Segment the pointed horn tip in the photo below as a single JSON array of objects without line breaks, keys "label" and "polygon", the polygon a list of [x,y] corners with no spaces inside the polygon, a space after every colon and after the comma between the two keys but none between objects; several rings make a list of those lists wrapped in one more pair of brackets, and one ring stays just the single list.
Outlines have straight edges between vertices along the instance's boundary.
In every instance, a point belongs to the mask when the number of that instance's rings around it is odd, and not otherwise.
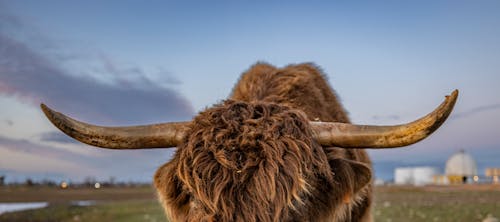
[{"label": "pointed horn tip", "polygon": [[447,98],[451,97],[451,99],[455,100],[458,96],[459,92],[458,88],[457,90],[456,88],[450,95],[446,96]]},{"label": "pointed horn tip", "polygon": [[50,108],[46,105],[43,103],[41,103],[40,106],[46,117],[53,125],[62,130],[60,127],[65,124],[62,123],[64,122],[66,122],[68,118],[65,115],[58,112]]},{"label": "pointed horn tip", "polygon": [[54,116],[55,112],[56,111],[54,111],[46,105],[43,102],[42,104],[41,102],[40,107],[48,119],[52,121],[52,117]]},{"label": "pointed horn tip", "polygon": [[55,112],[53,110],[43,103],[42,104],[41,102],[40,107],[42,110],[42,111],[47,112]]},{"label": "pointed horn tip", "polygon": [[452,109],[455,104],[457,100],[459,92],[458,89],[455,89],[451,94],[446,96],[445,98],[445,102],[444,103],[451,105],[451,107]]},{"label": "pointed horn tip", "polygon": [[45,115],[49,115],[47,114],[51,113],[52,110],[47,106],[43,103],[42,104],[41,102],[40,107],[45,114]]}]

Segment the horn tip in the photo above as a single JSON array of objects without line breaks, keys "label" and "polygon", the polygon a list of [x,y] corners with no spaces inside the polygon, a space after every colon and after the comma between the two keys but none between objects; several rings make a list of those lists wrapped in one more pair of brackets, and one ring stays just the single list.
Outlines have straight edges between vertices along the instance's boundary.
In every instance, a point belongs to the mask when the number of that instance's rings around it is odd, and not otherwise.
[{"label": "horn tip", "polygon": [[453,103],[455,102],[458,96],[459,92],[458,88],[457,90],[456,88],[451,94],[446,96],[447,101],[451,101]]},{"label": "horn tip", "polygon": [[43,103],[41,103],[40,106],[45,115],[49,121],[53,123],[55,126],[59,128],[59,126],[58,122],[60,122],[62,118],[63,119],[64,119],[64,115],[62,115],[56,111],[53,110]]},{"label": "horn tip", "polygon": [[41,103],[40,106],[41,109],[44,110],[48,109],[48,107],[43,103]]},{"label": "horn tip", "polygon": [[48,107],[48,106],[43,103],[42,104],[41,102],[40,107],[44,113],[47,117],[50,117],[51,115],[54,111]]}]

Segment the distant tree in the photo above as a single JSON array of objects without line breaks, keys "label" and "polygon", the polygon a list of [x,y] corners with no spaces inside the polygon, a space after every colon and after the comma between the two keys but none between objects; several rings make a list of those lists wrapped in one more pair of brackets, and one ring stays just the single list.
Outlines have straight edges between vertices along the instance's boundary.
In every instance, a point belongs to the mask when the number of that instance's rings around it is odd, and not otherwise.
[{"label": "distant tree", "polygon": [[0,186],[4,186],[5,182],[5,176],[3,175],[1,176],[0,177]]},{"label": "distant tree", "polygon": [[93,187],[97,181],[96,180],[94,177],[88,176],[84,178],[83,185],[86,187]]},{"label": "distant tree", "polygon": [[110,176],[109,179],[109,181],[110,185],[114,185],[116,182],[116,178],[114,176]]},{"label": "distant tree", "polygon": [[108,180],[103,182],[101,185],[103,186],[101,187],[115,187],[117,185],[116,182],[116,178],[112,176],[110,176]]},{"label": "distant tree", "polygon": [[42,180],[41,184],[45,186],[54,187],[52,186],[57,186],[57,183],[49,179],[45,179],[43,180]]},{"label": "distant tree", "polygon": [[26,186],[30,186],[30,187],[35,185],[35,184],[31,178],[27,178],[29,179],[26,179],[25,184]]}]

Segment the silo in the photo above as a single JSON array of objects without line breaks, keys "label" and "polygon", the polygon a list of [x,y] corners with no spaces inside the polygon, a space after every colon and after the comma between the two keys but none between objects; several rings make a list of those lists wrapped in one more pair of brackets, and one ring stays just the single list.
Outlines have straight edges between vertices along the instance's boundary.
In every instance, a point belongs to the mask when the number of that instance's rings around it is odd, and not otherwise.
[{"label": "silo", "polygon": [[465,183],[471,180],[475,176],[477,175],[477,168],[476,161],[468,154],[461,150],[450,157],[446,163],[445,173],[450,183]]}]

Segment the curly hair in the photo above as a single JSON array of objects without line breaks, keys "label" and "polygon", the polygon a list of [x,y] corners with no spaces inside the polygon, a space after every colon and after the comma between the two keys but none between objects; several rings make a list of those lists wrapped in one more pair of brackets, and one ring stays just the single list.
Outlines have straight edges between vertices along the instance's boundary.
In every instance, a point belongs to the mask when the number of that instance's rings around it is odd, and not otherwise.
[{"label": "curly hair", "polygon": [[171,161],[159,168],[155,175],[155,185],[168,217],[175,221],[248,221],[252,222],[291,221],[325,221],[333,219],[337,221],[357,221],[369,213],[371,193],[369,183],[371,174],[367,155],[364,150],[347,151],[342,149],[322,147],[313,139],[309,121],[316,118],[328,121],[349,122],[347,116],[334,93],[329,87],[319,69],[309,64],[304,64],[278,69],[266,64],[258,63],[243,75],[233,90],[231,98],[201,112],[191,123],[190,130]]}]

